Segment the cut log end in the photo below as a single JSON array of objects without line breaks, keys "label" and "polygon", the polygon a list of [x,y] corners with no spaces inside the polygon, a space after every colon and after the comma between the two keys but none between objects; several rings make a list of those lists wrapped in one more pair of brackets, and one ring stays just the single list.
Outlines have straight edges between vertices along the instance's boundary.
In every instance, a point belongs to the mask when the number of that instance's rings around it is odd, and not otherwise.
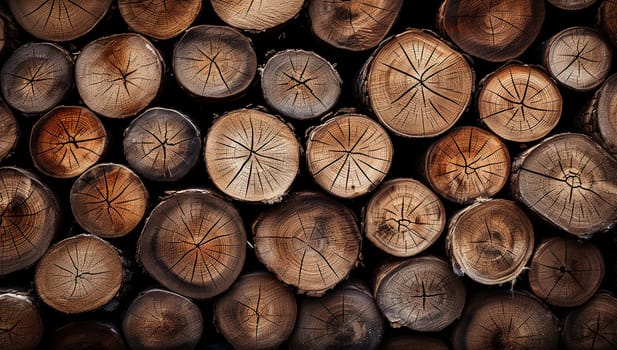
[{"label": "cut log end", "polygon": [[37,348],[43,336],[44,330],[43,322],[39,311],[31,298],[17,293],[9,293],[0,293],[0,308],[1,312],[0,323],[0,348],[4,349],[19,350],[33,350]]},{"label": "cut log end", "polygon": [[589,135],[613,155],[617,157],[617,74],[614,74],[605,81],[600,88],[596,91],[587,108],[579,117],[577,121],[577,127],[583,132]]},{"label": "cut log end", "polygon": [[605,34],[613,45],[613,47],[617,46],[617,0],[604,0],[600,6],[599,12],[599,16],[600,26]]},{"label": "cut log end", "polygon": [[279,0],[261,0],[257,2],[253,0],[243,0],[230,2],[227,0],[211,0],[211,4],[218,17],[230,26],[249,31],[258,32],[264,31],[281,25],[295,18],[300,12],[304,4],[304,0],[289,0],[283,2]]},{"label": "cut log end", "polygon": [[108,303],[117,295],[123,280],[123,267],[121,258],[117,250],[107,242],[95,236],[83,234],[68,238],[52,246],[40,260],[35,271],[34,282],[38,294],[46,304],[61,312],[72,314],[85,312],[94,310]]},{"label": "cut log end", "polygon": [[76,321],[65,325],[57,329],[51,334],[48,345],[51,350],[81,349],[100,350],[127,350],[124,340],[120,332],[112,325],[107,323],[96,321]]},{"label": "cut log end", "polygon": [[617,343],[617,334],[614,326],[617,322],[617,298],[606,292],[600,292],[584,305],[571,311],[565,318],[562,333],[562,339],[565,346],[568,350],[583,349],[609,349],[614,348]]},{"label": "cut log end", "polygon": [[9,157],[17,145],[19,138],[19,130],[17,121],[14,115],[10,109],[2,99],[0,99],[0,124],[3,128],[0,128],[0,162]]},{"label": "cut log end", "polygon": [[579,10],[592,6],[597,0],[546,0],[551,4],[556,7],[561,9],[570,11]]},{"label": "cut log end", "polygon": [[334,117],[310,131],[307,142],[306,151],[307,166],[315,181],[325,190],[334,195],[344,198],[353,198],[370,192],[380,184],[390,169],[394,152],[392,143],[388,134],[377,122],[363,115],[357,114],[344,114]]},{"label": "cut log end", "polygon": [[199,14],[202,2],[201,0],[183,0],[149,1],[119,0],[118,5],[119,12],[124,20],[130,28],[137,32],[156,39],[163,40],[170,39],[180,34],[190,26]]}]

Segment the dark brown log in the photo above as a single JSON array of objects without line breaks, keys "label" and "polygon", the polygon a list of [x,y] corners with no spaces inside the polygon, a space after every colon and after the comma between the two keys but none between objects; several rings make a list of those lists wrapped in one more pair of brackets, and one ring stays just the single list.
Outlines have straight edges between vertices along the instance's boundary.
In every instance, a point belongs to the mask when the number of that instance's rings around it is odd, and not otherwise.
[{"label": "dark brown log", "polygon": [[556,7],[561,9],[570,11],[579,10],[589,7],[594,4],[597,0],[546,0],[551,4]]},{"label": "dark brown log", "polygon": [[84,234],[80,234],[63,240],[51,247],[40,260],[36,268],[34,279],[36,290],[41,299],[48,305],[61,312],[70,314],[87,312],[97,309],[112,301],[119,291],[123,281],[123,263],[118,251],[110,244],[96,236]]},{"label": "dark brown log", "polygon": [[203,317],[201,311],[191,300],[172,292],[160,289],[151,289],[142,293],[131,303],[124,316],[122,324],[123,333],[130,348],[135,350],[156,349],[194,349],[200,340],[203,332]]},{"label": "dark brown log", "polygon": [[604,277],[605,266],[601,251],[592,242],[578,242],[570,238],[554,237],[545,240],[538,245],[531,261],[529,272],[529,284],[534,294],[549,304],[562,307],[569,307],[578,306],[584,303],[594,295],[600,286]]},{"label": "dark brown log", "polygon": [[10,106],[26,114],[37,114],[45,112],[59,104],[66,96],[73,84],[73,62],[68,52],[60,46],[52,43],[28,43],[13,51],[3,66],[0,75],[0,83],[2,94]]},{"label": "dark brown log", "polygon": [[563,86],[576,91],[586,91],[593,90],[601,84],[609,74],[612,60],[612,51],[610,47],[596,30],[584,27],[572,27],[563,30],[550,38],[545,46],[543,54],[543,63],[550,75]]},{"label": "dark brown log", "polygon": [[17,145],[19,138],[19,130],[17,122],[12,112],[3,100],[1,98],[0,101],[0,162],[9,157]]},{"label": "dark brown log", "polygon": [[545,15],[544,0],[501,0],[488,2],[480,0],[444,0],[439,10],[438,19],[438,24],[443,32],[458,46],[468,54],[492,62],[503,62],[521,55],[534,41],[540,32]]},{"label": "dark brown log", "polygon": [[368,288],[359,282],[348,282],[319,298],[310,298],[304,299],[301,305],[298,320],[290,342],[290,349],[332,349],[336,348],[343,349],[377,349],[383,336],[384,328],[382,316],[374,301]]},{"label": "dark brown log", "polygon": [[167,0],[163,1],[153,0],[118,0],[118,9],[123,19],[131,29],[137,32],[153,38],[163,40],[170,39],[178,35],[184,31],[191,25],[198,15],[201,9],[201,0]]},{"label": "dark brown log", "polygon": [[491,197],[499,192],[507,182],[510,170],[510,157],[507,147],[496,135],[474,126],[464,126],[452,130],[430,145],[421,161],[422,173],[427,182],[436,193],[451,201],[459,203],[469,203],[478,198],[486,198]]},{"label": "dark brown log", "polygon": [[292,291],[270,274],[265,272],[257,272],[240,276],[230,289],[214,302],[214,322],[219,332],[237,349],[271,349],[278,348],[290,335],[294,328],[297,312],[296,300]]},{"label": "dark brown log", "polygon": [[232,98],[241,95],[249,88],[253,81],[257,70],[257,59],[250,40],[236,29],[225,26],[201,25],[189,29],[176,45],[173,54],[173,71],[179,85],[190,94],[208,99],[216,100]]},{"label": "dark brown log", "polygon": [[383,350],[419,350],[423,349],[438,350],[448,350],[449,348],[445,343],[437,338],[427,337],[429,336],[411,335],[407,335],[403,336],[398,336],[387,339],[381,344],[380,349]]},{"label": "dark brown log", "polygon": [[252,225],[255,247],[255,253],[258,259],[283,282],[297,287],[299,293],[305,293],[311,296],[320,296],[347,277],[359,261],[362,237],[352,211],[345,206],[319,193],[302,192],[292,194],[282,202],[262,212]]},{"label": "dark brown log", "polygon": [[8,5],[19,25],[31,34],[39,39],[53,41],[69,41],[80,37],[90,32],[105,15],[113,0],[83,0],[79,1],[69,0],[58,0],[54,1],[44,0],[8,0]]},{"label": "dark brown log", "polygon": [[343,1],[309,0],[308,11],[313,33],[321,40],[334,47],[351,51],[361,51],[370,49],[378,45],[389,32],[400,13],[403,4],[403,0],[359,0]]},{"label": "dark brown log", "polygon": [[55,196],[47,186],[28,172],[15,167],[1,167],[0,172],[0,252],[0,276],[29,267],[35,263],[45,252],[59,227],[60,215],[60,207]]},{"label": "dark brown log", "polygon": [[356,93],[366,107],[370,109],[387,128],[398,135],[408,137],[430,137],[438,135],[449,129],[459,119],[470,103],[474,84],[474,74],[466,59],[431,32],[415,29],[411,29],[387,39],[366,62],[361,71],[356,86]]},{"label": "dark brown log", "polygon": [[565,348],[573,350],[578,349],[615,349],[617,346],[617,334],[615,325],[617,324],[617,299],[611,294],[607,292],[600,292],[584,305],[569,312],[565,318],[562,331],[562,340]]},{"label": "dark brown log", "polygon": [[427,332],[433,332],[442,330],[460,317],[465,301],[466,291],[461,279],[455,275],[446,261],[434,256],[424,256],[385,264],[376,271],[374,290],[375,299],[378,306],[391,325],[396,328],[404,326],[413,330]]},{"label": "dark brown log", "polygon": [[235,1],[223,0],[211,0],[211,4],[218,17],[230,26],[249,31],[258,32],[264,31],[281,25],[297,17],[304,4],[304,0],[289,0],[285,1],[275,0],[261,0],[257,1],[251,0],[239,0]]},{"label": "dark brown log", "polygon": [[12,292],[5,292],[0,294],[0,349],[23,350],[35,350],[43,338],[44,328],[43,321],[39,311],[32,298],[22,293]]},{"label": "dark brown log", "polygon": [[308,136],[306,146],[306,157],[308,169],[316,182],[325,190],[336,196],[344,198],[354,198],[372,191],[383,181],[391,166],[394,149],[388,133],[377,122],[364,115],[351,113],[339,115],[312,129]]},{"label": "dark brown log", "polygon": [[481,293],[469,301],[463,316],[454,329],[452,340],[454,350],[473,349],[485,349],[489,350],[508,349],[558,349],[559,338],[557,320],[546,306],[540,301],[529,293],[516,291],[508,292],[493,291],[492,293]]},{"label": "dark brown log", "polygon": [[604,0],[600,6],[598,15],[601,29],[608,38],[610,42],[613,46],[617,46],[617,0]]},{"label": "dark brown log", "polygon": [[0,9],[0,57],[4,57],[6,53],[10,52],[17,47],[18,43],[19,31],[17,26],[12,16],[5,9],[4,7]]},{"label": "dark brown log", "polygon": [[75,78],[78,91],[85,104],[95,112],[104,116],[112,118],[122,118],[131,117],[137,114],[153,101],[157,95],[161,84],[164,68],[163,59],[155,47],[145,38],[139,34],[123,33],[100,38],[95,40],[84,47],[77,59],[75,67]]},{"label": "dark brown log", "polygon": [[545,136],[556,126],[560,119],[562,111],[562,96],[555,82],[539,67],[514,63],[503,67],[488,75],[481,81],[477,101],[479,116],[481,120],[489,129],[502,138],[517,142],[528,142],[537,140]]},{"label": "dark brown log", "polygon": [[524,212],[513,202],[502,199],[493,199],[473,204],[459,211],[452,217],[448,227],[448,234],[446,238],[446,249],[455,271],[465,274],[474,281],[488,285],[500,284],[512,281],[522,272],[533,251],[534,245],[534,230],[531,222]]},{"label": "dark brown log", "polygon": [[130,167],[143,177],[156,181],[176,181],[182,178],[193,168],[200,156],[201,150],[201,140],[200,131],[190,118],[175,110],[155,107],[147,110],[131,122],[129,126],[124,133],[123,145],[124,155]]},{"label": "dark brown log", "polygon": [[578,127],[581,131],[590,136],[611,154],[617,157],[617,73],[608,78],[594,94],[590,101],[586,110],[580,116],[577,121]]},{"label": "dark brown log", "polygon": [[513,162],[511,179],[512,193],[515,199],[558,228],[581,237],[587,237],[596,232],[607,230],[614,226],[617,221],[617,162],[604,150],[590,138],[581,134],[565,133],[550,137],[519,155]]},{"label": "dark brown log", "polygon": [[133,230],[141,221],[145,214],[148,202],[148,193],[140,178],[132,171],[124,165],[109,163],[105,163],[93,167],[80,176],[73,185],[70,192],[70,202],[73,215],[80,226],[90,233],[106,238],[112,238],[124,236]]},{"label": "dark brown log", "polygon": [[438,239],[445,227],[446,221],[446,215],[444,207],[440,199],[428,188],[418,181],[410,178],[400,178],[386,181],[370,199],[365,209],[363,227],[366,237],[377,247],[389,254],[400,257],[409,257],[418,254],[428,248]]},{"label": "dark brown log", "polygon": [[92,111],[84,107],[78,106],[59,106],[46,114],[36,122],[31,131],[29,148],[33,162],[37,169],[47,176],[58,178],[70,178],[80,175],[90,167],[100,161],[107,149],[108,139],[106,130],[102,123]]},{"label": "dark brown log", "polygon": [[257,109],[240,109],[228,113],[215,120],[206,137],[204,149],[204,158],[208,174],[217,188],[234,199],[251,202],[278,202],[286,194],[299,171],[300,161],[300,145],[292,129],[286,124],[274,116]]},{"label": "dark brown log", "polygon": [[127,348],[122,336],[115,326],[107,323],[96,321],[76,321],[65,325],[57,329],[51,334],[48,345],[51,350],[81,349],[96,350],[126,350]]},{"label": "dark brown log", "polygon": [[342,81],[335,68],[326,60],[313,52],[301,50],[285,50],[276,54],[269,59],[261,72],[261,86],[263,95],[267,104],[279,113],[294,119],[305,120],[321,116],[331,109],[337,102],[341,93]]},{"label": "dark brown log", "polygon": [[152,277],[167,288],[188,297],[200,299],[210,298],[223,292],[231,286],[242,270],[246,254],[246,235],[241,217],[233,205],[209,190],[190,189],[177,192],[165,199],[154,208],[147,220],[137,243],[137,259]]}]

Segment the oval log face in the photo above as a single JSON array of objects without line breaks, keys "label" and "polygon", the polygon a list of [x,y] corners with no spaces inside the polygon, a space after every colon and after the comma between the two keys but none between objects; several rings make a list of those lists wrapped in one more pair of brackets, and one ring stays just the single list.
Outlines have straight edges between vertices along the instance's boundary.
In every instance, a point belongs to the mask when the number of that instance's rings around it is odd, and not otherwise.
[{"label": "oval log face", "polygon": [[614,326],[617,321],[617,298],[606,292],[600,292],[594,296],[591,300],[582,306],[572,310],[565,317],[562,333],[563,342],[566,348],[572,350],[576,349],[591,348],[603,349],[613,347],[617,339],[617,335],[614,331]]},{"label": "oval log face", "polygon": [[7,292],[0,294],[0,310],[2,310],[2,316],[0,319],[0,347],[4,349],[27,350],[37,348],[43,336],[44,330],[43,320],[37,307],[32,298],[20,294]]},{"label": "oval log face", "polygon": [[273,28],[286,22],[297,16],[304,4],[304,0],[271,0],[245,1],[211,0],[212,7],[218,16],[225,22],[231,26],[244,30],[258,32]]},{"label": "oval log face", "polygon": [[118,6],[121,16],[131,29],[137,32],[153,38],[163,40],[172,38],[178,35],[188,28],[198,15],[201,9],[202,0],[148,0],[144,1],[124,0],[118,0]]}]

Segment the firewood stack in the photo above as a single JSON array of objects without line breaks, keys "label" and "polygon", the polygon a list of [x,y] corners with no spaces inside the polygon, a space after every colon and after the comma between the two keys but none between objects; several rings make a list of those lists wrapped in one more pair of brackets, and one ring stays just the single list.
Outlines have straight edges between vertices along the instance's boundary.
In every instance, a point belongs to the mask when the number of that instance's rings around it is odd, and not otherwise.
[{"label": "firewood stack", "polygon": [[7,0],[0,7],[0,349],[312,349],[335,348],[372,349],[608,349],[617,347],[617,157],[617,0],[345,0],[166,0]]}]

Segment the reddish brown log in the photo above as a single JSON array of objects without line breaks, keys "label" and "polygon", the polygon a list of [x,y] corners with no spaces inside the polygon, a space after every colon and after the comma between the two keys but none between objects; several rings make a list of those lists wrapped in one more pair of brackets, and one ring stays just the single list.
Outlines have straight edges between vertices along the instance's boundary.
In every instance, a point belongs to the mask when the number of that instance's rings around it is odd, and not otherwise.
[{"label": "reddish brown log", "polygon": [[43,338],[44,326],[42,318],[33,298],[18,292],[4,292],[0,294],[0,349],[15,350],[35,350]]},{"label": "reddish brown log", "polygon": [[615,325],[617,324],[617,299],[611,294],[607,292],[600,292],[584,305],[569,312],[565,318],[562,331],[562,341],[566,348],[571,350],[580,349],[614,349],[617,345],[617,333]]},{"label": "reddish brown log", "polygon": [[51,334],[48,345],[51,350],[81,349],[102,350],[128,350],[120,331],[114,325],[97,321],[76,321],[65,325],[57,329]]}]

